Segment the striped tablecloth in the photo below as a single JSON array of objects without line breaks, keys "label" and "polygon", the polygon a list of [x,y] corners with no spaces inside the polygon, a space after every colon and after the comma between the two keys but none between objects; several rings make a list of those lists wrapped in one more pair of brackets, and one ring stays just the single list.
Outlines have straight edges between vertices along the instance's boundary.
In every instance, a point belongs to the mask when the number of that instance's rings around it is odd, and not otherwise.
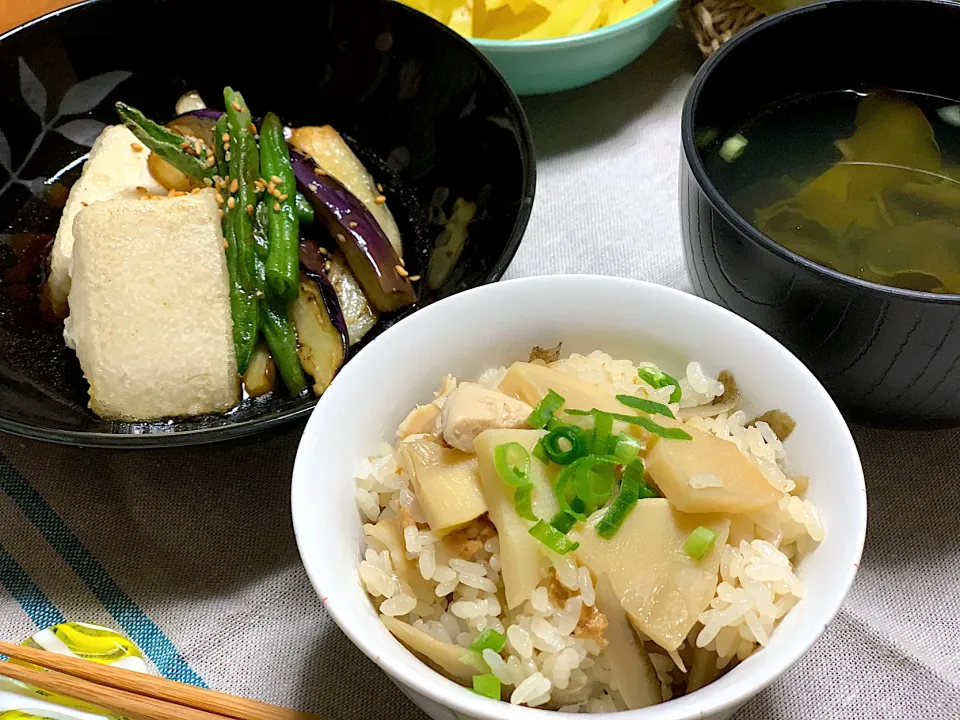
[{"label": "striped tablecloth", "polygon": [[[290,426],[267,436],[207,448],[129,453],[71,449],[1,437],[0,446],[0,639],[20,639],[66,618],[120,629],[141,647],[160,673],[172,678],[320,713],[332,720],[423,717],[343,635],[324,613],[300,566],[289,517],[289,480],[301,426]],[[896,433],[855,429],[870,489],[870,532],[860,574],[845,608],[808,657],[739,713],[738,720],[819,720],[848,719],[957,720],[960,709],[960,432]],[[539,153],[540,182],[532,223],[508,276],[572,272],[592,272],[641,278],[689,290],[681,255],[676,184],[680,104],[700,58],[685,34],[672,30],[641,60],[615,77],[576,92],[526,101]]]}]

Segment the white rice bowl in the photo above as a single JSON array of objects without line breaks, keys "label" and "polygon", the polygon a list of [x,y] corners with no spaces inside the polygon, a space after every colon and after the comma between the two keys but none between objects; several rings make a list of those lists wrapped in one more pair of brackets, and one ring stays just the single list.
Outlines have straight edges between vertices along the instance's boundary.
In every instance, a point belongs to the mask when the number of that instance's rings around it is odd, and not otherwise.
[{"label": "white rice bowl", "polygon": [[[549,346],[563,340],[563,355],[581,352],[568,369],[585,379],[617,386],[637,376],[631,362],[648,361],[670,371],[687,370],[685,393],[695,403],[717,392],[714,379],[721,368],[732,369],[750,411],[781,408],[795,419],[798,427],[783,448],[769,430],[743,427],[746,415],[695,421],[702,429],[733,440],[756,459],[772,482],[790,482],[783,469],[812,477],[805,498],[785,498],[775,516],[756,518],[756,537],[724,549],[717,596],[686,643],[716,649],[722,663],[736,666],[708,687],[658,706],[617,714],[617,718],[720,718],[768,684],[807,650],[839,608],[859,561],[865,526],[865,493],[857,452],[839,413],[819,384],[795,358],[761,331],[720,308],[683,293],[639,282],[584,276],[566,276],[507,282],[464,293],[421,311],[384,334],[346,367],[320,402],[306,430],[294,471],[293,498],[294,521],[305,566],[328,611],[357,645],[376,661],[429,716],[482,718],[545,717],[544,711],[484,699],[435,673],[396,641],[379,622],[376,610],[405,619],[438,639],[466,645],[484,628],[493,627],[509,638],[503,659],[487,658],[515,703],[560,705],[566,690],[588,683],[595,689],[588,699],[563,709],[585,712],[613,712],[621,707],[595,642],[571,634],[579,606],[592,600],[589,577],[564,558],[554,557],[558,578],[579,592],[558,608],[543,587],[508,624],[493,592],[499,581],[496,539],[487,539],[482,552],[469,563],[451,558],[428,532],[406,532],[406,551],[433,585],[454,594],[452,602],[407,596],[390,585],[391,568],[379,545],[364,535],[358,505],[368,522],[402,504],[416,516],[417,506],[387,444],[410,408],[429,401],[443,375],[496,382],[496,367],[526,357],[532,344]],[[666,699],[679,670],[662,650],[652,656]],[[611,356],[588,355],[599,347]]]}]

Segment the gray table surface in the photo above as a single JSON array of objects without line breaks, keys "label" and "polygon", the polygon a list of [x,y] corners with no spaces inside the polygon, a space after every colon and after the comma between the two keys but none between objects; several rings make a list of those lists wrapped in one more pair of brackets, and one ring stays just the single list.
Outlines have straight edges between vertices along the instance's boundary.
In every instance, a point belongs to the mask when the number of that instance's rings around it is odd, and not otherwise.
[{"label": "gray table surface", "polygon": [[[200,679],[214,688],[321,713],[332,720],[379,718],[418,720],[424,717],[344,636],[324,612],[300,567],[289,519],[288,482],[301,427],[294,426],[253,441],[174,452],[121,453],[54,447],[3,436],[0,446],[0,638],[22,638],[34,632],[39,621],[63,618],[120,627],[149,645],[154,658],[176,676]],[[842,612],[808,656],[736,715],[739,720],[825,720],[837,718],[960,719],[960,473],[958,432],[897,433],[855,428],[869,487],[870,527],[861,570]],[[639,278],[690,290],[681,255],[677,196],[679,118],[682,100],[701,59],[684,33],[672,29],[640,61],[608,80],[567,94],[525,100],[539,153],[539,183],[532,221],[508,277],[556,273],[599,273]]]}]

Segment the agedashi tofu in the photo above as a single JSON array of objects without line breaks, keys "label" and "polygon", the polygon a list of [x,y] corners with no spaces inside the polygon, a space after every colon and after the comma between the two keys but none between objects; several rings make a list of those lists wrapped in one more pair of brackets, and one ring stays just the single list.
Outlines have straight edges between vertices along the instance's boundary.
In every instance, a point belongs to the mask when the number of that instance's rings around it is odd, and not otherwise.
[{"label": "agedashi tofu", "polygon": [[657,416],[652,419],[664,425],[681,427],[692,436],[692,440],[676,440],[653,436],[649,439],[644,460],[646,469],[665,497],[679,510],[692,513],[711,512],[746,513],[777,502],[784,495],[768,482],[758,467],[738,449],[734,443],[688,425],[667,421]]},{"label": "agedashi tofu", "polygon": [[596,386],[585,382],[574,376],[543,365],[521,362],[515,362],[509,369],[499,385],[499,391],[519,399],[534,407],[552,390],[565,398],[564,409],[590,410],[595,409],[607,412],[626,414],[636,414],[613,397]]},{"label": "agedashi tofu", "polygon": [[[543,557],[542,544],[528,532],[534,523],[520,517],[516,512],[514,499],[515,489],[503,481],[496,469],[494,454],[497,446],[516,441],[530,453],[544,432],[535,430],[492,429],[481,433],[474,442],[490,519],[498,531],[503,582],[508,609],[514,609],[526,601],[540,582],[541,557]],[[553,481],[556,473],[531,455],[531,477],[534,487],[531,498],[533,510],[537,517],[552,518],[559,508],[553,489]]]},{"label": "agedashi tofu", "polygon": [[400,443],[398,447],[404,468],[413,482],[417,497],[432,531],[438,535],[442,535],[465,524],[488,511],[480,485],[477,458],[459,450],[445,447],[427,437]]},{"label": "agedashi tofu", "polygon": [[[714,515],[691,515],[675,511],[664,497],[639,501],[616,534],[610,540],[601,538],[595,531],[596,519],[586,525],[579,538],[578,560],[598,576],[606,574],[630,619],[649,638],[668,651],[679,647],[713,598],[717,588],[720,557],[729,532],[730,521]],[[689,536],[699,525],[716,530],[718,536],[711,551],[697,562],[682,550]]]},{"label": "agedashi tofu", "polygon": [[151,194],[166,194],[166,190],[154,180],[148,169],[149,150],[140,144],[130,130],[121,125],[106,127],[94,143],[80,177],[71,189],[61,218],[51,255],[51,269],[47,287],[53,307],[63,315],[66,310],[65,306],[71,285],[70,271],[74,244],[74,220],[81,210],[97,202],[123,196],[136,197],[138,186]]},{"label": "agedashi tofu", "polygon": [[143,420],[227,411],[241,400],[233,338],[228,279],[218,210],[213,189],[182,197],[153,200],[117,199],[94,203],[77,214],[74,227],[73,276],[69,298],[70,314],[65,323],[65,339],[75,350],[90,388],[90,409],[106,419]]}]

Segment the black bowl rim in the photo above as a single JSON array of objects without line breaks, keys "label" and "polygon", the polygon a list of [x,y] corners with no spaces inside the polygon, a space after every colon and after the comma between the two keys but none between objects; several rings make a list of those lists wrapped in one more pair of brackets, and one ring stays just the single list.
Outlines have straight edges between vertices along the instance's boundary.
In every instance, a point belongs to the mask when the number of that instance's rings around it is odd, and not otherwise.
[{"label": "black bowl rim", "polygon": [[858,5],[865,7],[861,12],[866,12],[868,7],[883,4],[907,6],[934,5],[949,7],[960,14],[960,7],[955,0],[830,0],[822,0],[816,4],[803,6],[768,17],[736,34],[705,62],[695,77],[684,102],[681,121],[681,142],[685,160],[700,188],[712,206],[742,235],[791,263],[844,285],[869,293],[906,300],[945,305],[960,305],[960,294],[925,292],[892,287],[860,279],[823,266],[789,250],[761,232],[733,208],[712,182],[701,159],[695,143],[694,115],[702,93],[716,67],[741,44],[764,32],[768,28],[808,13],[829,12],[842,6],[845,10]]},{"label": "black bowl rim", "polygon": [[[0,418],[0,432],[25,438],[57,444],[84,447],[127,449],[149,449],[165,447],[180,447],[226,441],[264,432],[306,417],[312,413],[319,399],[314,397],[309,403],[292,410],[279,412],[275,416],[256,418],[226,425],[171,433],[110,433],[40,428],[26,423]],[[501,279],[515,256],[527,228],[536,193],[536,157],[532,133],[526,113],[516,94],[496,67],[471,43],[446,26],[427,15],[400,3],[390,2],[393,12],[418,16],[418,21],[433,25],[436,30],[453,38],[472,54],[506,89],[510,107],[519,119],[521,132],[518,138],[525,172],[518,215],[503,252],[482,279],[480,285],[492,283]],[[0,35],[0,43],[33,26],[63,15],[82,11],[91,6],[118,0],[85,0],[79,3],[44,14]]]}]

